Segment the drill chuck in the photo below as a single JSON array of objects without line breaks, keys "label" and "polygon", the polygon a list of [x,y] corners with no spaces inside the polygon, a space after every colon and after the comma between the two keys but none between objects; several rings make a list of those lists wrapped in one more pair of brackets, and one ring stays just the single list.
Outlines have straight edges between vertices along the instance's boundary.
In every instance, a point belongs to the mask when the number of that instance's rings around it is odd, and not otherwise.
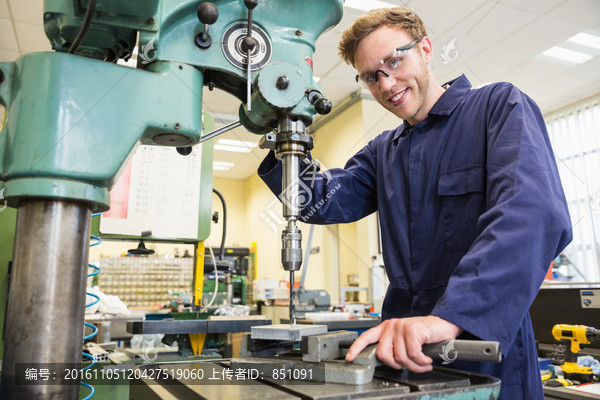
[{"label": "drill chuck", "polygon": [[301,232],[291,220],[290,226],[282,231],[282,262],[283,266],[286,271],[297,271],[300,269],[302,262],[302,250],[301,246],[302,236]]}]

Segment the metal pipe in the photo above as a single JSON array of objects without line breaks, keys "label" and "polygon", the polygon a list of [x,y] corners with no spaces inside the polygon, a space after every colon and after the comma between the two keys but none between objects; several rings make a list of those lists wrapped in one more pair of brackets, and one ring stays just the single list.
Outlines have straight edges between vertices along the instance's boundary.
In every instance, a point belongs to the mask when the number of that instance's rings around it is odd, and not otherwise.
[{"label": "metal pipe", "polygon": [[13,264],[5,327],[5,338],[0,399],[77,399],[80,387],[77,380],[64,384],[36,384],[16,385],[15,378],[24,381],[24,377],[20,376],[28,365],[35,369],[46,368],[56,372],[58,364],[69,364],[73,367],[81,363],[86,282],[91,214],[90,209],[82,203],[50,200],[23,200],[18,208]]}]

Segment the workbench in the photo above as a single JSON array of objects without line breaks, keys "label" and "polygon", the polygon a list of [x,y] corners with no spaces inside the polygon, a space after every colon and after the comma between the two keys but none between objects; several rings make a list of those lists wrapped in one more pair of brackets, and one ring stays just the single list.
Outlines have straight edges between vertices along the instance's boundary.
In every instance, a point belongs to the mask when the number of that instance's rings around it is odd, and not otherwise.
[{"label": "workbench", "polygon": [[546,387],[545,385],[544,390],[545,400],[579,400],[600,399],[600,396],[595,395],[577,391],[563,387]]}]

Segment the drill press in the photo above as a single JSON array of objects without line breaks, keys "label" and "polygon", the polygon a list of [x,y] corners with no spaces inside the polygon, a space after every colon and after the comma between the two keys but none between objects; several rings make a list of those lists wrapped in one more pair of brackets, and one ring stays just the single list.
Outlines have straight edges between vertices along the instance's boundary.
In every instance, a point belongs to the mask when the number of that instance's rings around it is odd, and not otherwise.
[{"label": "drill press", "polygon": [[[311,147],[303,131],[317,112],[328,110],[327,104],[313,78],[312,59],[318,35],[341,21],[343,0],[218,0],[214,1],[182,0],[115,1],[55,0],[44,2],[44,29],[55,51],[23,55],[15,62],[0,64],[0,102],[7,110],[8,120],[0,133],[0,181],[4,181],[6,200],[18,210],[13,268],[5,328],[5,345],[0,398],[77,398],[78,386],[73,384],[39,385],[16,385],[16,366],[36,363],[79,365],[81,356],[87,256],[91,213],[109,209],[109,192],[139,144],[175,147],[181,155],[189,154],[189,148],[208,139],[202,129],[202,86],[223,89],[240,99],[239,122],[251,133],[266,134],[277,129],[279,151],[288,181],[293,182],[298,172],[297,163]],[[284,265],[293,273],[301,264],[300,233],[295,224],[300,210],[290,208],[284,240]],[[131,57],[135,44],[141,50],[136,69],[115,64],[117,60]]]}]

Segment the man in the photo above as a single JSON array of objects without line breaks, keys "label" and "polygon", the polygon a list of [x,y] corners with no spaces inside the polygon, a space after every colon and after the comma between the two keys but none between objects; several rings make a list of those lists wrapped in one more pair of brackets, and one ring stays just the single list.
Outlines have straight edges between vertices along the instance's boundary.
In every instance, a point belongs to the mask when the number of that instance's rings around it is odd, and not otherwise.
[{"label": "man", "polygon": [[[540,287],[550,263],[571,239],[570,218],[543,119],[538,108],[530,98],[508,83],[498,83],[474,90],[464,75],[441,87],[429,68],[434,52],[423,23],[415,13],[404,8],[374,10],[357,19],[343,34],[339,47],[342,58],[357,69],[358,79],[381,105],[404,121],[398,128],[382,133],[351,158],[343,169],[328,170],[328,178],[315,183],[312,202],[325,202],[308,221],[314,223],[341,223],[355,221],[375,211],[379,211],[385,268],[390,280],[382,311],[382,323],[362,334],[348,352],[347,360],[352,361],[367,344],[378,342],[377,357],[392,367],[422,372],[432,370],[432,360],[421,352],[422,344],[457,338],[480,339],[500,342],[504,357],[501,364],[453,362],[451,367],[499,377],[502,381],[501,399],[542,399],[543,395],[537,363],[537,355],[528,309]],[[275,194],[281,193],[281,168],[271,151],[259,168],[259,174]],[[334,195],[327,198],[328,189],[340,186]]]}]

